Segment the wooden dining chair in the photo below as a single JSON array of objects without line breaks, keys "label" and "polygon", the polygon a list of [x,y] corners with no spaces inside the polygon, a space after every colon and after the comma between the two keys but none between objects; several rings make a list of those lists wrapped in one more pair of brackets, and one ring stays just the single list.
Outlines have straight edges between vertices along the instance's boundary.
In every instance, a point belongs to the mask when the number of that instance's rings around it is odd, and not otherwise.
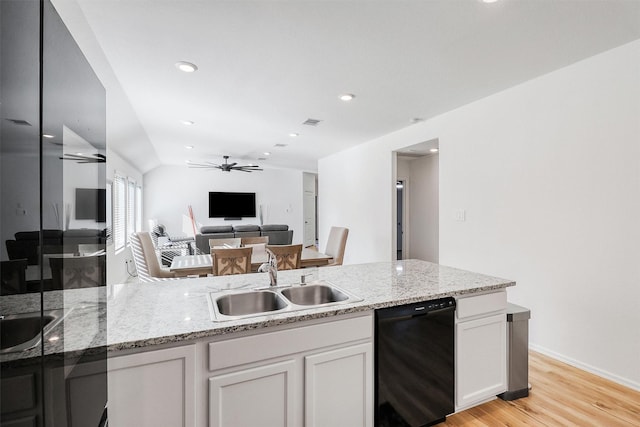
[{"label": "wooden dining chair", "polygon": [[244,248],[215,248],[211,249],[211,254],[213,266],[213,275],[216,276],[251,273],[251,256],[254,249],[250,247]]},{"label": "wooden dining chair", "polygon": [[278,270],[284,270],[299,269],[301,264],[302,244],[296,245],[268,245],[267,249],[271,250],[276,257]]},{"label": "wooden dining chair", "polygon": [[348,228],[333,226],[330,231],[326,247],[324,251],[325,254],[332,256],[332,261],[328,264],[329,266],[342,265],[343,261],[347,238],[349,232]]},{"label": "wooden dining chair", "polygon": [[257,237],[242,237],[241,240],[241,246],[253,245],[258,244],[265,244],[265,245],[269,243],[269,237],[267,236],[259,236]]},{"label": "wooden dining chair", "polygon": [[241,245],[241,238],[223,238],[219,239],[209,239],[209,245],[210,249],[227,248],[239,248]]},{"label": "wooden dining chair", "polygon": [[104,286],[106,285],[106,255],[93,256],[55,257],[49,258],[52,277],[52,289],[56,290],[86,288]]},{"label": "wooden dining chair", "polygon": [[0,261],[0,277],[1,281],[0,286],[0,295],[8,295],[26,293],[27,291],[25,275],[28,263],[28,259],[20,259],[4,261]]}]

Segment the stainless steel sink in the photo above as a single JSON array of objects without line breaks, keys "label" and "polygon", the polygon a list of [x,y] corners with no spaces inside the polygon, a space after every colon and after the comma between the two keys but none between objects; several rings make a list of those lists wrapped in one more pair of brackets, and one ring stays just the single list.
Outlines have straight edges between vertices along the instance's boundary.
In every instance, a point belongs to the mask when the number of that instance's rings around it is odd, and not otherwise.
[{"label": "stainless steel sink", "polygon": [[282,295],[294,304],[307,306],[310,305],[318,305],[345,301],[349,299],[348,295],[335,287],[322,284],[315,284],[288,288],[281,291]]},{"label": "stainless steel sink", "polygon": [[322,282],[304,285],[288,285],[249,291],[242,291],[232,290],[208,293],[208,300],[211,317],[213,321],[222,321],[237,320],[251,317],[288,312],[340,304],[346,304],[363,300],[327,282]]},{"label": "stainless steel sink", "polygon": [[287,302],[278,293],[270,291],[252,291],[248,292],[236,293],[221,296],[215,299],[214,308],[218,314],[225,316],[242,316],[259,314],[281,310],[288,307]]},{"label": "stainless steel sink", "polygon": [[0,353],[8,353],[26,350],[33,348],[40,344],[42,336],[46,335],[63,320],[64,314],[63,310],[48,310],[43,312],[42,321],[40,316],[40,312],[6,315],[0,319]]}]

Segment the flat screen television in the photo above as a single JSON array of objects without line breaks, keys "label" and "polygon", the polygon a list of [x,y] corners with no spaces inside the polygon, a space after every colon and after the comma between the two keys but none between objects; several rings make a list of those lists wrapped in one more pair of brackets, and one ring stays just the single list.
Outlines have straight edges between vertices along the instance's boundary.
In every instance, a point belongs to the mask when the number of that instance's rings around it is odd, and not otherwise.
[{"label": "flat screen television", "polygon": [[233,218],[256,217],[256,210],[255,193],[223,192],[209,192],[209,218]]},{"label": "flat screen television", "polygon": [[97,222],[106,222],[106,189],[76,188],[76,193],[75,216],[77,220],[93,220]]}]

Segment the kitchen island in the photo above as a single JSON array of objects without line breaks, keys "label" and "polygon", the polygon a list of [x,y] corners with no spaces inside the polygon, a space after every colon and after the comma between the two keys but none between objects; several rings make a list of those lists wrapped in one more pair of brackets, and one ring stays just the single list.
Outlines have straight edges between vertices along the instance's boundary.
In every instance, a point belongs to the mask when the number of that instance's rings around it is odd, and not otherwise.
[{"label": "kitchen island", "polygon": [[[464,322],[461,337],[484,330],[484,335],[470,337],[462,346],[478,346],[477,340],[493,340],[490,348],[503,347],[505,288],[516,284],[512,281],[415,260],[319,268],[314,279],[332,284],[358,297],[346,304],[331,304],[219,322],[211,320],[209,296],[269,286],[269,278],[265,273],[107,286],[107,331],[87,333],[82,314],[93,307],[83,306],[83,289],[65,291],[64,307],[75,305],[64,322],[64,348],[60,347],[60,341],[45,341],[45,353],[74,352],[74,340],[93,339],[97,342],[106,342],[109,355],[109,414],[112,425],[230,426],[245,425],[361,425],[373,426],[373,371],[374,310],[450,296],[458,299]],[[473,390],[460,396],[460,408],[477,403],[501,387],[503,379],[485,378],[481,385],[476,378],[470,381]],[[311,269],[278,272],[279,286],[301,283],[301,274],[310,274]],[[479,361],[466,362],[458,357],[455,362],[458,371],[474,371]],[[56,295],[50,292],[47,307],[54,308]],[[504,357],[500,356],[496,366],[503,371]]]}]

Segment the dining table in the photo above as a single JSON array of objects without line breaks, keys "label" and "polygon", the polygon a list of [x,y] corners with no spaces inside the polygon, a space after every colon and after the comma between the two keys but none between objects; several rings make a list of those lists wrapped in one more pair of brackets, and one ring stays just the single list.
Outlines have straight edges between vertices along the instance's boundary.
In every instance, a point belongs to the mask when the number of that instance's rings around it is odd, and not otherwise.
[{"label": "dining table", "polygon": [[[197,276],[205,276],[213,273],[212,259],[210,254],[203,254],[199,255],[191,255],[175,256],[169,268],[170,271],[175,273],[176,277]],[[300,264],[301,268],[315,267],[327,265],[332,259],[332,256],[317,251],[311,248],[302,248],[301,259]],[[252,252],[251,265],[252,272],[257,272],[258,268],[264,263],[268,261],[268,255],[266,251]]]}]

